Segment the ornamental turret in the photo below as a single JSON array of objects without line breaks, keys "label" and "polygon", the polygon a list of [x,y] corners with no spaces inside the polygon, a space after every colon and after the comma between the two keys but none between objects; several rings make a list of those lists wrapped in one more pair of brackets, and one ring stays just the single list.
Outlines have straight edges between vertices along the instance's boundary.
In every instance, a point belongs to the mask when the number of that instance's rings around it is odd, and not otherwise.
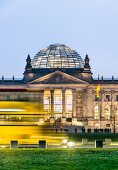
[{"label": "ornamental turret", "polygon": [[25,70],[27,70],[27,71],[32,69],[31,60],[29,53],[26,60],[26,65]]},{"label": "ornamental turret", "polygon": [[32,80],[33,79],[33,75],[34,75],[32,72],[32,68],[30,55],[28,54],[26,61],[26,65],[24,75],[24,79],[23,77],[24,83],[26,83]]},{"label": "ornamental turret", "polygon": [[89,62],[90,60],[87,54],[86,55],[86,56],[84,60],[85,62],[84,69],[90,70],[91,69],[90,66]]},{"label": "ornamental turret", "polygon": [[92,75],[91,68],[89,62],[90,60],[87,54],[86,55],[84,61],[84,69],[83,74],[84,72],[83,77],[83,79],[89,82],[91,82],[93,80]]}]

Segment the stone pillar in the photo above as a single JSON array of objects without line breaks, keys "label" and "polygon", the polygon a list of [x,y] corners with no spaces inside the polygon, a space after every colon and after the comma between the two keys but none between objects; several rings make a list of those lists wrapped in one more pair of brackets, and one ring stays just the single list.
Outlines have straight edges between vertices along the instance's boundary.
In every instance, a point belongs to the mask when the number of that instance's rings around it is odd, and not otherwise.
[{"label": "stone pillar", "polygon": [[[33,95],[34,99],[33,100],[35,99],[37,102],[37,97],[38,99],[41,107],[40,108],[44,113],[44,90],[40,90],[38,95],[35,96],[37,96],[36,99],[35,98]],[[43,124],[45,122],[45,118],[44,117],[46,116],[41,116],[43,117],[39,117],[39,123],[37,124]]]},{"label": "stone pillar", "polygon": [[53,123],[54,123],[54,90],[50,90],[51,94],[51,113],[50,122]]},{"label": "stone pillar", "polygon": [[104,117],[104,97],[105,91],[103,90],[101,90],[101,106],[100,117]]},{"label": "stone pillar", "polygon": [[115,98],[115,90],[111,90],[111,107],[110,118],[112,121],[112,130],[115,134],[116,130],[116,109],[114,104]]},{"label": "stone pillar", "polygon": [[87,99],[86,90],[85,89],[82,91],[83,95],[83,99],[82,97],[83,103],[83,112],[82,116],[85,117],[87,116],[87,109],[86,108],[87,104],[87,100],[85,99]]},{"label": "stone pillar", "polygon": [[93,115],[93,96],[92,89],[87,89],[86,94],[87,92],[87,115],[88,117],[92,117]]},{"label": "stone pillar", "polygon": [[73,103],[72,108],[72,122],[73,124],[77,122],[76,109],[76,89],[73,89],[72,92],[73,100],[72,98]]},{"label": "stone pillar", "polygon": [[114,110],[114,103],[115,95],[115,91],[113,89],[111,92],[111,114],[113,114]]},{"label": "stone pillar", "polygon": [[44,90],[41,90],[38,95],[37,97],[39,98],[39,102],[43,105],[44,101]]},{"label": "stone pillar", "polygon": [[65,89],[62,89],[62,122],[65,123],[66,121],[66,111],[65,104],[66,106],[65,97]]},{"label": "stone pillar", "polygon": [[89,118],[94,118],[93,104],[93,91],[91,87],[89,90],[89,87],[86,91],[86,117],[88,122],[88,126],[87,124],[86,128],[93,128],[93,125],[94,121],[92,120],[93,121],[89,121]]}]

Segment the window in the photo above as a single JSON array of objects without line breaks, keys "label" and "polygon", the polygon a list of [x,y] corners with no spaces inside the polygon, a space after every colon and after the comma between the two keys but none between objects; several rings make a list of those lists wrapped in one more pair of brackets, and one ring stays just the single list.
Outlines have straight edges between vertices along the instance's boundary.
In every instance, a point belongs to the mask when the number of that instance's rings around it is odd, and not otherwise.
[{"label": "window", "polygon": [[99,101],[99,97],[98,99],[97,95],[95,95],[95,101]]},{"label": "window", "polygon": [[110,95],[106,95],[106,101],[110,101]]},{"label": "window", "polygon": [[106,127],[110,127],[110,124],[106,124]]},{"label": "window", "polygon": [[10,95],[6,95],[6,100],[9,101],[10,99]]},{"label": "window", "polygon": [[66,90],[65,96],[66,106],[65,107],[66,113],[72,113],[72,91],[70,90]]},{"label": "window", "polygon": [[45,91],[44,94],[44,111],[50,112],[51,110],[51,98],[50,91]]},{"label": "window", "polygon": [[94,108],[94,119],[99,119],[99,107],[97,103],[96,106]]},{"label": "window", "polygon": [[57,113],[62,113],[62,91],[60,90],[55,90],[54,93],[54,112]]},{"label": "window", "polygon": [[16,100],[19,101],[21,100],[21,97],[18,93],[17,98]]},{"label": "window", "polygon": [[116,101],[118,101],[118,95],[116,95]]}]

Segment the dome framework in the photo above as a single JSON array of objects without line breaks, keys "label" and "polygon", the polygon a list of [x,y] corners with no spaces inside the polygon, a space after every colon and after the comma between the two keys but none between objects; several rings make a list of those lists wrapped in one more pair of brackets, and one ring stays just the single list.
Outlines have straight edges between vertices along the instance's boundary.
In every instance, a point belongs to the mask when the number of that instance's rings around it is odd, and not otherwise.
[{"label": "dome framework", "polygon": [[32,61],[32,68],[84,68],[84,62],[79,54],[74,50],[68,47],[63,44],[53,44],[44,49],[39,51],[36,55]]}]

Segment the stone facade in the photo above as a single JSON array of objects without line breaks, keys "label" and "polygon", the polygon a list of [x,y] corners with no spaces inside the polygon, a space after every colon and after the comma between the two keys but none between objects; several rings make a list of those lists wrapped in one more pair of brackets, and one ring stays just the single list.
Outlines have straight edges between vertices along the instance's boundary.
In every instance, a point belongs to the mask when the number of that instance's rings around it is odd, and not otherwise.
[{"label": "stone facade", "polygon": [[[59,121],[63,123],[70,123],[74,125],[82,126],[86,129],[110,129],[114,132],[118,131],[118,80],[115,80],[112,76],[112,79],[104,80],[104,78],[97,80],[92,77],[91,69],[89,63],[89,59],[87,55],[85,58],[85,64],[84,68],[53,68],[42,68],[36,69],[32,68],[30,56],[28,54],[27,62],[25,70],[23,79],[18,80],[13,77],[13,80],[5,80],[3,76],[0,82],[0,101],[3,102],[9,101],[14,102],[14,101],[23,102],[30,102],[37,103],[41,104],[43,109],[40,114],[38,119],[40,123],[44,117],[44,122],[49,121],[52,123]],[[100,96],[99,101],[96,97],[96,90],[98,85],[98,81],[100,84]],[[4,115],[2,111],[0,113],[0,118]],[[32,117],[35,117],[35,113],[36,112],[32,113]],[[45,92],[49,92],[48,93],[46,98]],[[48,107],[46,111],[44,107]],[[58,96],[59,95],[59,102],[58,100]],[[11,116],[13,114],[10,112]],[[2,122],[2,117],[0,119]],[[69,106],[72,105],[72,108]],[[58,92],[59,94],[55,94]]]}]

